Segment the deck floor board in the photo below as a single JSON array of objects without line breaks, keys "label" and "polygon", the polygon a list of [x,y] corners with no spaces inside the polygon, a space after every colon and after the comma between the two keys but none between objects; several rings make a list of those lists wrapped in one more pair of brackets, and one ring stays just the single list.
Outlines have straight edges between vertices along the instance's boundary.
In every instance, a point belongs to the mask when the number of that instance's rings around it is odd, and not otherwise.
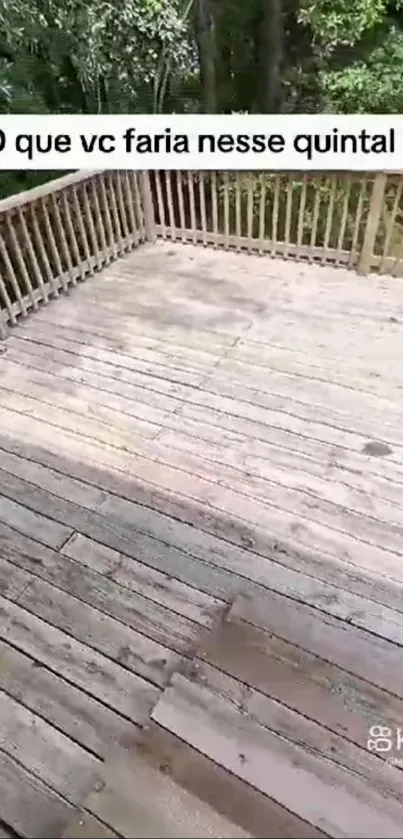
[{"label": "deck floor board", "polygon": [[[403,727],[403,560],[402,291],[399,279],[356,276],[353,272],[165,242],[139,248],[11,329],[0,358],[0,787],[0,831],[9,836],[80,835],[96,827],[100,836],[120,834],[110,806],[102,814],[82,802],[103,761],[116,749],[141,748],[155,768],[170,766],[171,779],[252,836],[368,836],[376,826],[382,836],[398,836],[403,822],[402,776],[403,751],[377,754],[367,749],[371,726],[387,726],[395,738]],[[302,790],[292,796],[298,773]]]}]

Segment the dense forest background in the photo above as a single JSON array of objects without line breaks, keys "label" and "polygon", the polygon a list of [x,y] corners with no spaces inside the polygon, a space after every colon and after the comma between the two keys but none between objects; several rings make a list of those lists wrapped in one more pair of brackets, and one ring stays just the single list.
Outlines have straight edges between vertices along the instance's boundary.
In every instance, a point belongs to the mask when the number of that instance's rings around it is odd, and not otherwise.
[{"label": "dense forest background", "polygon": [[[403,0],[215,0],[0,0],[0,113],[13,113],[222,112],[299,113],[348,112],[403,113]],[[23,172],[3,174],[0,183],[0,196],[27,187],[41,176]]]}]

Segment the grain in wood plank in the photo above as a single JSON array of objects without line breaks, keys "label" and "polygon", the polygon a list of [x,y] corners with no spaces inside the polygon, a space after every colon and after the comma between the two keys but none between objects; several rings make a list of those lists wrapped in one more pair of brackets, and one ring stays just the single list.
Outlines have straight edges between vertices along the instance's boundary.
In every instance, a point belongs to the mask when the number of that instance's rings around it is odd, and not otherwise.
[{"label": "grain in wood plank", "polygon": [[248,836],[243,829],[231,823],[202,801],[176,784],[172,779],[146,762],[139,751],[133,750],[128,754],[121,750],[114,758],[106,762],[100,773],[103,784],[101,791],[96,790],[89,795],[85,803],[87,809],[128,839],[157,836],[179,839],[183,837],[227,837],[231,839]]},{"label": "grain in wood plank", "polygon": [[96,776],[101,766],[100,760],[41,718],[2,691],[0,691],[0,749],[19,762],[25,768],[71,803],[79,805],[92,789]]},{"label": "grain in wood plank", "polygon": [[314,839],[325,834],[308,824],[256,789],[241,780],[167,730],[152,722],[142,734],[138,745],[148,762],[166,773],[178,784],[207,803],[224,816],[240,826],[257,839],[276,839],[280,836],[286,839],[295,839],[295,835],[303,839]]},{"label": "grain in wood plank", "polygon": [[78,641],[20,606],[0,597],[1,635],[7,642],[47,667],[58,675],[102,702],[134,723],[144,723],[148,716],[150,709],[158,697],[158,689],[133,673],[85,644]]},{"label": "grain in wood plank", "polygon": [[74,815],[74,807],[25,769],[14,759],[0,750],[0,811],[2,819],[19,835],[27,839],[51,839],[62,834],[67,825]]},{"label": "grain in wood plank", "polygon": [[18,384],[6,378],[1,380],[0,393],[0,404],[15,410],[41,417],[48,417],[49,424],[60,427],[79,431],[83,436],[103,440],[119,447],[126,445],[137,447],[142,436],[155,436],[160,427],[154,423],[129,416],[113,408],[91,403],[86,399],[84,394],[72,395],[67,393],[57,396],[48,384],[37,384],[32,381],[19,380]]},{"label": "grain in wood plank", "polygon": [[[350,368],[345,361],[315,355],[311,347],[304,354],[290,351],[286,346],[283,351],[275,345],[272,351],[270,341],[265,346],[246,341],[240,347],[237,343],[221,360],[217,369],[217,378],[227,376],[227,380],[235,382],[252,376],[250,386],[263,387],[273,381],[273,389],[291,393],[296,399],[303,394],[303,388],[306,388],[305,396],[311,393],[313,399],[326,405],[325,392],[327,381],[329,397],[345,410],[348,406],[348,397],[351,396],[352,404],[367,401],[374,406],[375,411],[380,409],[383,402],[388,402],[393,413],[396,413],[399,378],[397,356],[389,359],[390,365],[383,372],[384,360],[376,356],[371,358],[365,355],[356,360],[353,356]],[[374,376],[374,367],[380,367],[383,376]]]},{"label": "grain in wood plank", "polygon": [[95,817],[89,813],[84,812],[80,812],[64,832],[61,839],[117,839],[118,835],[109,827],[105,825]]},{"label": "grain in wood plank", "polygon": [[380,520],[400,525],[403,520],[403,506],[402,485],[371,476],[371,478],[359,477],[344,470],[329,478],[329,465],[295,451],[291,451],[273,445],[245,439],[232,448],[225,444],[225,440],[217,442],[195,437],[193,433],[180,431],[178,422],[178,431],[166,430],[159,434],[158,442],[169,447],[174,447],[198,457],[239,470],[244,476],[262,478],[274,484],[278,484],[300,490],[347,508],[355,512],[373,516]]},{"label": "grain in wood plank", "polygon": [[[229,397],[205,390],[199,389],[194,392],[191,401],[195,404],[219,412],[220,416],[224,413],[230,417],[246,419],[268,426],[272,426],[296,433],[296,434],[323,442],[333,446],[338,446],[354,451],[363,447],[367,441],[367,436],[353,429],[347,430],[340,429],[330,423],[328,425],[312,418],[306,419],[293,413],[287,413],[271,407],[259,405],[240,398]],[[400,464],[403,463],[402,443],[394,444],[395,448],[393,452],[392,459]],[[183,411],[183,416],[186,417],[188,409],[191,417],[191,406],[185,405]],[[270,395],[266,401],[270,400]]]},{"label": "grain in wood plank", "polygon": [[[390,762],[383,764],[378,755],[368,751],[367,741],[370,736],[370,726],[366,731],[366,736],[360,745],[349,741],[344,737],[329,731],[315,719],[312,711],[308,718],[283,704],[266,696],[249,685],[245,685],[218,669],[207,664],[196,662],[191,678],[195,682],[226,698],[230,702],[265,728],[314,753],[323,761],[330,760],[344,767],[350,772],[359,776],[371,786],[386,795],[390,795],[403,804],[403,794],[400,773]],[[239,653],[248,655],[248,648],[244,647]],[[270,664],[266,660],[266,668]]]},{"label": "grain in wood plank", "polygon": [[165,366],[183,369],[190,369],[207,375],[217,361],[224,356],[224,350],[211,348],[208,350],[186,347],[186,354],[183,347],[174,344],[154,341],[150,340],[141,342],[136,335],[124,335],[120,333],[118,338],[110,335],[93,335],[89,336],[72,325],[68,331],[59,328],[53,323],[48,326],[42,322],[33,324],[28,323],[21,326],[16,334],[27,342],[27,350],[32,342],[77,354],[98,358],[106,363],[111,362],[113,353],[113,363],[131,368],[139,361],[151,362],[164,368]]},{"label": "grain in wood plank", "polygon": [[[91,309],[87,307],[83,310],[81,299],[71,298],[62,301],[62,307],[58,307],[57,313],[39,309],[36,322],[45,324],[62,331],[68,336],[73,332],[81,333],[83,342],[88,339],[101,338],[107,342],[110,349],[124,345],[152,348],[156,347],[167,348],[174,347],[179,351],[185,349],[194,349],[207,353],[220,354],[235,342],[231,337],[203,330],[200,324],[195,324],[191,331],[173,324],[154,325],[152,321],[144,323],[135,318],[135,324],[138,328],[131,328],[133,318],[122,315],[118,336],[113,329],[115,322],[113,314],[99,306]],[[102,280],[106,273],[95,279],[94,283]]]},{"label": "grain in wood plank", "polygon": [[297,416],[310,423],[315,422],[350,433],[352,429],[364,436],[378,437],[382,428],[382,435],[391,445],[402,446],[403,437],[399,424],[398,403],[390,399],[375,396],[362,390],[355,391],[352,380],[349,387],[342,388],[329,382],[318,382],[298,377],[292,377],[272,369],[260,370],[254,366],[246,365],[241,369],[239,362],[234,370],[230,365],[227,360],[215,368],[213,376],[204,385],[205,390],[236,400],[241,399],[253,405]]},{"label": "grain in wood plank", "polygon": [[24,367],[29,373],[29,369],[49,369],[56,374],[59,370],[61,375],[71,375],[70,371],[82,371],[86,373],[94,373],[102,376],[107,380],[111,379],[125,384],[143,387],[147,392],[153,391],[160,395],[164,394],[179,398],[184,397],[192,386],[161,376],[157,377],[139,370],[136,366],[132,369],[120,367],[111,363],[106,363],[95,359],[55,349],[50,353],[44,346],[32,343],[28,351],[21,349],[21,343],[14,342],[8,346],[7,352],[10,359]]},{"label": "grain in wood plank", "polygon": [[[29,367],[29,395],[47,398],[49,392],[56,387],[60,397],[63,393],[67,398],[67,407],[74,403],[69,402],[71,396],[78,397],[83,403],[90,407],[92,412],[97,412],[97,405],[106,418],[110,421],[112,416],[110,411],[117,411],[120,417],[125,415],[145,422],[146,432],[150,423],[160,426],[164,423],[171,398],[162,395],[158,401],[165,404],[162,409],[149,404],[146,394],[142,393],[143,401],[134,400],[127,397],[124,384],[109,379],[106,383],[103,377],[92,374],[85,374],[78,368],[71,368],[61,371],[58,365],[54,363],[53,372],[49,372],[49,359],[43,364],[44,370],[38,369],[38,364]],[[2,380],[5,387],[19,376],[26,376],[25,369],[11,359],[9,353],[7,361],[7,366]],[[180,403],[178,399],[171,407],[173,411]],[[134,394],[137,395],[140,388],[134,386]],[[137,432],[143,428],[141,423],[136,428]],[[105,407],[108,413],[102,412]],[[158,426],[153,432],[158,432]]]},{"label": "grain in wood plank", "polygon": [[[175,358],[171,364],[167,363],[167,358],[150,350],[143,350],[143,358],[116,351],[112,351],[83,344],[78,344],[60,336],[50,339],[45,339],[40,335],[33,339],[23,338],[24,333],[20,332],[18,339],[21,343],[24,339],[29,353],[32,344],[39,345],[43,347],[59,349],[72,355],[77,355],[81,358],[85,357],[123,369],[131,370],[133,368],[150,375],[185,384],[193,384],[197,386],[200,382],[202,376],[209,372],[209,366],[202,365],[200,369],[186,361],[186,356]],[[208,359],[211,367],[213,362]]]},{"label": "grain in wood plank", "polygon": [[[103,490],[54,469],[49,468],[34,460],[30,459],[30,454],[33,454],[32,448],[22,440],[5,437],[0,432],[0,468],[15,478],[23,479],[43,490],[73,503],[77,506],[81,506],[95,511],[106,498],[106,494]],[[3,487],[6,481],[5,477],[2,483]]]},{"label": "grain in wood plank", "polygon": [[19,702],[23,703],[28,709],[41,717],[88,750],[102,759],[106,757],[112,745],[124,745],[133,735],[133,724],[73,685],[67,682],[43,665],[39,666],[37,661],[4,642],[0,640],[0,688]]},{"label": "grain in wood plank", "polygon": [[[77,640],[102,653],[137,675],[140,693],[147,694],[147,680],[162,687],[180,663],[180,657],[167,647],[140,633],[120,620],[114,619],[107,614],[45,581],[42,577],[52,578],[51,572],[39,571],[41,577],[31,575],[30,584],[20,594],[17,603]],[[80,565],[76,574],[79,596],[89,598],[96,602],[96,597],[92,598],[85,590],[86,582],[81,580]],[[10,577],[12,577],[15,565],[0,558],[2,572],[5,576],[8,566]],[[74,567],[66,571],[66,577],[74,575]],[[28,567],[30,558],[24,556],[24,566]],[[74,591],[74,583],[67,588]],[[57,582],[63,584],[63,576]],[[31,559],[31,564],[35,565],[35,560]],[[115,593],[112,588],[111,599]],[[129,602],[127,611],[131,608]]]},{"label": "grain in wood plank", "polygon": [[167,728],[238,776],[267,794],[298,815],[332,836],[349,835],[370,835],[374,830],[384,837],[401,836],[402,807],[396,800],[368,787],[359,777],[353,776],[341,767],[328,761],[322,761],[307,750],[271,733],[250,718],[242,714],[227,700],[203,687],[193,684],[176,673],[171,687],[166,690],[152,712],[153,720]]},{"label": "grain in wood plank", "polygon": [[[169,444],[164,432],[153,443],[143,448],[144,455],[156,460],[160,463],[199,477],[203,480],[211,482],[214,487],[221,486],[262,502],[268,507],[276,509],[281,513],[298,515],[298,520],[308,526],[316,521],[327,525],[331,534],[333,530],[341,534],[354,535],[356,540],[361,540],[375,546],[379,546],[398,554],[403,553],[403,510],[385,521],[376,517],[367,509],[364,513],[322,497],[318,494],[307,490],[304,485],[296,488],[291,481],[286,485],[275,480],[270,475],[270,469],[264,475],[220,464],[187,450],[183,451],[180,447],[180,438],[173,446]],[[170,434],[168,440],[175,439],[175,435]],[[335,535],[335,541],[340,537]]]},{"label": "grain in wood plank", "polygon": [[342,621],[332,617],[310,607],[285,598],[272,592],[267,592],[261,597],[250,598],[240,595],[231,608],[228,619],[243,620],[268,631],[284,640],[294,644],[353,674],[358,676],[383,689],[403,698],[403,679],[398,663],[402,656],[401,647]]},{"label": "grain in wood plank", "polygon": [[[73,529],[61,523],[45,516],[37,513],[15,502],[5,495],[1,493],[1,489],[7,489],[4,484],[0,488],[0,520],[11,527],[35,539],[35,538],[52,548],[59,549],[67,540],[72,535]],[[6,480],[11,484],[12,480],[12,476],[8,477],[9,473],[3,473],[3,479],[5,484]]]},{"label": "grain in wood plank", "polygon": [[220,442],[228,447],[242,443],[250,454],[255,452],[264,454],[267,448],[275,447],[293,456],[309,457],[323,464],[331,475],[340,469],[342,474],[347,471],[359,484],[362,474],[372,481],[379,477],[396,485],[397,491],[401,491],[402,477],[400,465],[387,459],[372,458],[359,450],[351,451],[341,446],[334,446],[330,443],[309,438],[288,430],[270,426],[244,418],[239,418],[205,408],[186,404],[186,418],[180,416],[176,421],[174,416],[165,424],[174,430],[184,432],[190,436],[211,442]]}]

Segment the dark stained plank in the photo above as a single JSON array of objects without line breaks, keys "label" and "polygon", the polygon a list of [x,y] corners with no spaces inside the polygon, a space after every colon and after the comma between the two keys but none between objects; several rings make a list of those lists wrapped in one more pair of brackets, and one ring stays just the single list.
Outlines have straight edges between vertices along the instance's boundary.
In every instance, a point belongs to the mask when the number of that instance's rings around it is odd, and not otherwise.
[{"label": "dark stained plank", "polygon": [[[176,549],[166,546],[166,573],[161,572],[142,562],[137,561],[132,557],[97,542],[78,532],[60,549],[64,556],[70,557],[136,593],[147,597],[178,614],[206,627],[216,622],[222,611],[224,602],[180,581],[171,575],[176,566],[172,569],[171,555]],[[185,553],[182,558],[186,560]]]},{"label": "dark stained plank", "polygon": [[0,692],[0,749],[11,757],[15,759],[25,768],[71,803],[79,805],[88,794],[93,786],[96,775],[101,766],[101,761],[74,741],[1,690]]},{"label": "dark stained plank", "polygon": [[[302,649],[279,638],[269,632],[242,621],[233,619],[224,621],[207,635],[198,653],[197,668],[192,668],[193,675],[199,680],[203,678],[206,662],[242,683],[253,687],[309,719],[317,721],[329,731],[342,736],[366,750],[371,726],[381,724],[388,726],[394,731],[403,726],[403,702],[391,694]],[[379,753],[379,757],[388,758],[389,753]],[[245,697],[249,696],[246,688]]]},{"label": "dark stained plank", "polygon": [[[136,636],[141,635],[138,639],[139,648],[145,635],[149,637],[150,659],[165,651],[169,670],[169,658],[174,666],[178,659],[172,652],[183,653],[191,651],[198,641],[202,627],[197,623],[150,599],[117,583],[106,575],[102,575],[83,564],[58,553],[47,549],[32,540],[27,540],[10,529],[2,528],[0,523],[0,543],[4,548],[3,556],[17,567],[37,576],[66,593],[66,603],[70,602],[68,594],[84,604],[77,603],[76,609],[82,612],[84,623],[88,623],[89,619],[84,620],[86,614],[91,616],[97,610],[111,619],[103,618],[113,635],[113,627],[117,621],[132,630],[133,643]],[[221,616],[222,607],[219,603],[216,612],[217,619]],[[62,598],[62,593],[57,591],[54,598]],[[115,627],[119,631],[124,632],[123,628]],[[0,568],[5,569],[0,560]],[[130,630],[126,634],[129,639]]]},{"label": "dark stained plank", "polygon": [[[268,571],[267,564],[258,557],[269,559],[303,573],[399,610],[402,606],[403,584],[395,581],[401,576],[399,560],[389,555],[389,566],[394,568],[394,581],[380,575],[387,567],[371,571],[367,568],[359,568],[348,561],[335,561],[325,553],[305,550],[292,539],[284,543],[257,527],[252,528],[245,523],[226,514],[219,514],[204,506],[160,490],[131,476],[121,468],[114,457],[108,461],[108,469],[101,465],[105,452],[94,448],[93,459],[88,463],[88,446],[82,453],[82,458],[63,455],[63,443],[59,441],[57,454],[35,444],[2,436],[0,443],[21,456],[7,463],[14,473],[14,481],[6,488],[9,494],[32,505],[46,504],[49,511],[53,505],[56,516],[60,514],[60,506],[53,496],[36,498],[31,486],[43,486],[72,500],[76,485],[70,485],[68,480],[79,481],[80,502],[94,510],[94,486],[108,493],[109,524],[114,523],[113,530],[105,538],[99,529],[100,519],[91,518],[91,526],[98,529],[87,532],[85,519],[81,515],[81,530],[93,538],[150,564],[149,556],[158,558],[161,552],[160,540],[171,546],[222,568],[248,568],[248,575],[264,582]],[[207,581],[211,580],[211,587],[206,586],[206,578],[196,573],[200,563],[193,564],[187,555],[170,552],[171,563],[177,556],[178,562],[170,573],[187,582],[220,597],[227,591],[230,600],[239,592],[239,583],[223,570],[215,572],[211,569]],[[134,549],[128,527],[136,529],[137,553]],[[28,486],[18,485],[15,472],[26,479]],[[188,579],[180,570],[188,565]],[[65,517],[73,511],[66,506],[63,510]],[[69,476],[65,485],[61,484],[63,475]],[[118,538],[125,539],[124,544],[118,544]],[[75,522],[78,510],[74,509]],[[160,561],[166,562],[166,554]]]},{"label": "dark stained plank", "polygon": [[152,722],[143,733],[139,745],[149,762],[169,775],[175,782],[206,802],[224,816],[241,827],[257,839],[294,839],[297,835],[301,839],[313,839],[324,836],[322,832],[302,820],[261,792],[238,778],[167,730]]},{"label": "dark stained plank", "polygon": [[18,834],[26,839],[52,839],[62,834],[68,824],[74,816],[75,808],[41,781],[25,769],[13,758],[0,751],[0,816]]},{"label": "dark stained plank", "polygon": [[71,684],[39,662],[0,640],[0,688],[15,699],[23,704],[31,711],[39,715],[61,731],[100,758],[104,759],[112,745],[124,744],[130,740],[135,729],[133,724],[82,690]]},{"label": "dark stained plank", "polygon": [[225,698],[176,674],[170,687],[165,690],[152,713],[152,719],[241,778],[272,797],[285,807],[332,836],[369,836],[374,832],[383,837],[400,837],[403,808],[394,798],[387,797],[377,790],[369,789],[368,784],[339,765],[327,760],[322,760],[308,749],[293,743],[271,732],[243,713]]},{"label": "dark stained plank", "polygon": [[[18,604],[24,607],[33,614],[43,619],[64,632],[70,637],[107,656],[139,676],[139,688],[145,687],[145,679],[159,686],[164,685],[173,671],[179,664],[181,660],[180,656],[122,622],[114,619],[74,597],[59,588],[48,583],[32,574],[29,583],[18,598]],[[0,558],[0,566],[5,574],[7,565],[12,578],[14,565]]]},{"label": "dark stained plank", "polygon": [[104,703],[115,711],[134,723],[144,723],[148,717],[149,712],[159,695],[158,689],[129,670],[56,628],[20,606],[0,597],[0,636],[10,644],[45,666],[66,680]]},{"label": "dark stained plank", "polygon": [[[361,778],[364,783],[385,795],[396,798],[403,806],[403,792],[400,771],[389,762],[385,765],[376,754],[370,752],[366,745],[371,736],[371,727],[368,726],[365,738],[359,746],[343,737],[330,731],[315,720],[316,708],[312,706],[311,713],[307,717],[228,675],[217,668],[203,662],[196,661],[189,677],[194,682],[225,698],[242,712],[265,728],[314,754],[323,762],[331,761],[344,767],[349,772]],[[397,754],[397,749],[383,757],[390,757]],[[294,681],[294,689],[297,694],[299,689],[298,683]],[[243,647],[243,654],[247,655],[248,649]],[[266,661],[266,668],[270,670],[270,662]],[[365,703],[365,693],[361,701]]]},{"label": "dark stained plank", "polygon": [[[303,602],[308,602],[327,613],[344,618],[375,633],[398,642],[403,640],[403,613],[390,610],[382,604],[376,605],[372,599],[374,589],[367,585],[369,597],[365,599],[351,590],[346,591],[276,562],[269,562],[260,556],[220,543],[214,538],[195,533],[193,528],[187,548],[196,551],[196,555],[210,563],[219,564],[223,570],[232,570],[245,580],[244,589],[251,591],[250,582],[271,588]],[[144,509],[124,499],[106,495],[97,512],[89,513],[87,509],[43,489],[33,492],[31,483],[8,472],[0,471],[3,481],[4,491],[14,498],[14,507],[19,501],[35,507],[39,513],[44,510],[98,541],[134,553],[129,543],[134,540],[138,552],[141,545],[147,545],[147,536],[141,533],[135,541],[132,537],[133,523],[139,528],[153,526],[148,522]],[[162,521],[157,519],[158,536],[177,541],[179,532],[185,526],[168,519],[165,535],[162,530]],[[167,552],[163,561],[170,574],[175,575],[175,555]],[[25,464],[25,473],[35,472],[35,464],[14,457],[17,467]],[[227,599],[242,588],[242,580],[234,580],[230,586]],[[351,589],[354,583],[354,578],[341,573],[339,583]],[[199,583],[204,570],[207,576],[208,569],[199,564]],[[39,467],[39,475],[48,474],[43,467]],[[91,488],[88,503],[91,504]],[[54,473],[50,472],[50,483]],[[181,541],[185,549],[184,536]]]},{"label": "dark stained plank", "polygon": [[262,597],[250,598],[240,595],[231,608],[228,619],[243,620],[255,626],[260,627],[284,640],[318,656],[323,659],[403,699],[403,675],[400,665],[403,653],[402,647],[352,626],[348,622],[335,619],[312,608],[271,592],[266,592]]},{"label": "dark stained plank", "polygon": [[63,545],[72,534],[73,529],[47,516],[38,514],[28,507],[24,507],[17,503],[8,495],[4,491],[9,483],[13,484],[13,476],[7,474],[7,477],[3,474],[1,478],[0,489],[0,520],[23,533],[39,540],[48,546],[57,550]]},{"label": "dark stained plank", "polygon": [[172,839],[187,839],[187,837],[203,837],[235,839],[249,835],[244,830],[230,822],[214,810],[210,806],[179,786],[167,775],[159,771],[145,760],[139,751],[131,749],[130,753],[121,751],[104,764],[100,772],[100,781],[85,801],[85,808],[95,815],[126,839],[148,839],[148,837],[166,837]]}]

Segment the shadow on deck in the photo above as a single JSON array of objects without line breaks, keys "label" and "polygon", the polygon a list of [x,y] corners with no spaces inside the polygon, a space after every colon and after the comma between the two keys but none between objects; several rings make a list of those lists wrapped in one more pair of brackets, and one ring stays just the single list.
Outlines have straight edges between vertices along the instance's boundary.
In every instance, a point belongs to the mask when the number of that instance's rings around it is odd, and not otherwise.
[{"label": "shadow on deck", "polygon": [[399,837],[402,825],[403,629],[403,432],[401,418],[401,292],[398,279],[360,278],[343,270],[264,260],[258,257],[161,243],[141,248],[19,324],[4,343],[0,363],[0,836],[198,836],[315,837],[320,836]]}]

